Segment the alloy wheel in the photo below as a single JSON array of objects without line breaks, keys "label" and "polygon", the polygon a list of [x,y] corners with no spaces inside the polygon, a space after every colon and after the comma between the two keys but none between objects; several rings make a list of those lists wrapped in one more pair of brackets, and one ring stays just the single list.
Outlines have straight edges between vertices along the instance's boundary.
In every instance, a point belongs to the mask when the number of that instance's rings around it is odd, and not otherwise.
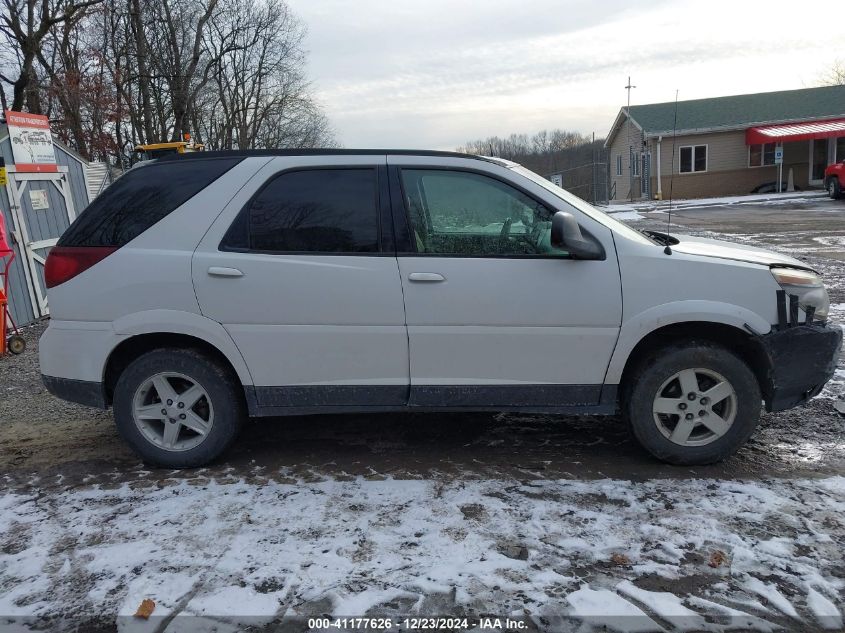
[{"label": "alloy wheel", "polygon": [[731,427],[735,419],[737,411],[737,395],[733,387],[724,376],[712,370],[703,368],[691,368],[679,371],[666,380],[657,391],[653,403],[653,414],[655,423],[663,436],[676,444],[690,447],[707,445],[725,435]]},{"label": "alloy wheel", "polygon": [[154,375],[142,383],[134,395],[132,412],[134,421],[138,429],[149,442],[166,451],[185,451],[195,448],[207,438],[213,424],[214,416],[213,406],[206,390],[195,380],[183,374],[172,372],[162,372]]}]

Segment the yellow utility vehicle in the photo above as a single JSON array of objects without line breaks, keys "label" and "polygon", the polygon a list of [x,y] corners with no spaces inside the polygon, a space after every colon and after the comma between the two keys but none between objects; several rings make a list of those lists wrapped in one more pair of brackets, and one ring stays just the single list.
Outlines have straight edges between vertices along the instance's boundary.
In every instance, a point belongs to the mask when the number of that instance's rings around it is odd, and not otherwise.
[{"label": "yellow utility vehicle", "polygon": [[178,141],[137,145],[133,150],[141,154],[141,160],[149,160],[167,155],[204,151],[205,146],[192,140],[191,135],[187,133],[183,135],[183,141]]}]

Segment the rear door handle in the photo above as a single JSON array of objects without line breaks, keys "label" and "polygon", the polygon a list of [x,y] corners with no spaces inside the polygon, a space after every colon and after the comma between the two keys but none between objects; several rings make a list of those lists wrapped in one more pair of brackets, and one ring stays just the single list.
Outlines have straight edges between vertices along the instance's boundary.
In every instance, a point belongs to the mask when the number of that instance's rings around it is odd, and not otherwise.
[{"label": "rear door handle", "polygon": [[439,273],[423,272],[417,272],[413,273],[410,273],[408,277],[410,281],[419,282],[441,282],[445,281],[445,277]]},{"label": "rear door handle", "polygon": [[243,277],[244,273],[240,270],[235,268],[225,267],[219,267],[213,266],[208,268],[208,273],[210,276],[223,277]]}]

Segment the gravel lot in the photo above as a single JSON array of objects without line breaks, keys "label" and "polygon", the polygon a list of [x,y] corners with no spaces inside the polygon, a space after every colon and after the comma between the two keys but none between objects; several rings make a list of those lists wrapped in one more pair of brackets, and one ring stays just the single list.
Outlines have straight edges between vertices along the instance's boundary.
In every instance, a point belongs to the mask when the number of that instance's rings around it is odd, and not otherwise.
[{"label": "gravel lot", "polygon": [[[618,420],[484,414],[327,416],[260,421],[249,425],[225,461],[206,469],[176,472],[149,471],[121,444],[108,414],[65,403],[46,395],[37,372],[37,340],[44,323],[25,330],[29,346],[24,356],[0,358],[0,473],[6,488],[0,499],[0,624],[37,628],[111,630],[180,630],[189,625],[265,628],[292,616],[387,614],[520,616],[531,628],[565,630],[603,626],[618,630],[830,629],[840,627],[845,604],[845,564],[840,545],[845,539],[845,418],[833,409],[833,400],[845,392],[845,369],[820,397],[800,409],[764,416],[759,431],[734,459],[716,466],[683,470],[657,463],[635,446]],[[673,214],[674,230],[771,247],[810,262],[825,275],[837,319],[845,320],[845,204],[819,199],[815,201],[686,209]],[[154,616],[149,622],[129,617],[144,597],[156,601]],[[648,213],[633,225],[665,228],[665,213]]]}]

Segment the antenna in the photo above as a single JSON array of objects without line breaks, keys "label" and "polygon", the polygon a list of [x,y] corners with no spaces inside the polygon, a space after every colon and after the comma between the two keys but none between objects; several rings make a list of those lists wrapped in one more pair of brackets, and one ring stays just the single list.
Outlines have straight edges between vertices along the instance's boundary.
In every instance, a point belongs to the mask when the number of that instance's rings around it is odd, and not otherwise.
[{"label": "antenna", "polygon": [[672,251],[669,242],[671,226],[671,218],[673,199],[673,188],[676,144],[677,124],[678,102],[678,96],[679,92],[676,88],[676,94],[674,110],[673,132],[672,151],[672,156],[670,180],[669,202],[667,226],[667,243],[664,251],[667,255],[671,255]]},{"label": "antenna", "polygon": [[633,85],[632,86],[630,77],[629,75],[627,84],[624,88],[627,90],[628,94],[627,105],[629,109],[630,106],[630,99],[631,89],[633,89],[637,87]]},{"label": "antenna", "polygon": [[629,201],[633,203],[633,186],[634,178],[633,153],[631,137],[631,118],[630,111],[631,89],[636,88],[637,87],[631,84],[631,77],[628,75],[628,81],[626,86],[624,87],[627,91],[627,106],[626,110],[628,135],[629,151]]}]

